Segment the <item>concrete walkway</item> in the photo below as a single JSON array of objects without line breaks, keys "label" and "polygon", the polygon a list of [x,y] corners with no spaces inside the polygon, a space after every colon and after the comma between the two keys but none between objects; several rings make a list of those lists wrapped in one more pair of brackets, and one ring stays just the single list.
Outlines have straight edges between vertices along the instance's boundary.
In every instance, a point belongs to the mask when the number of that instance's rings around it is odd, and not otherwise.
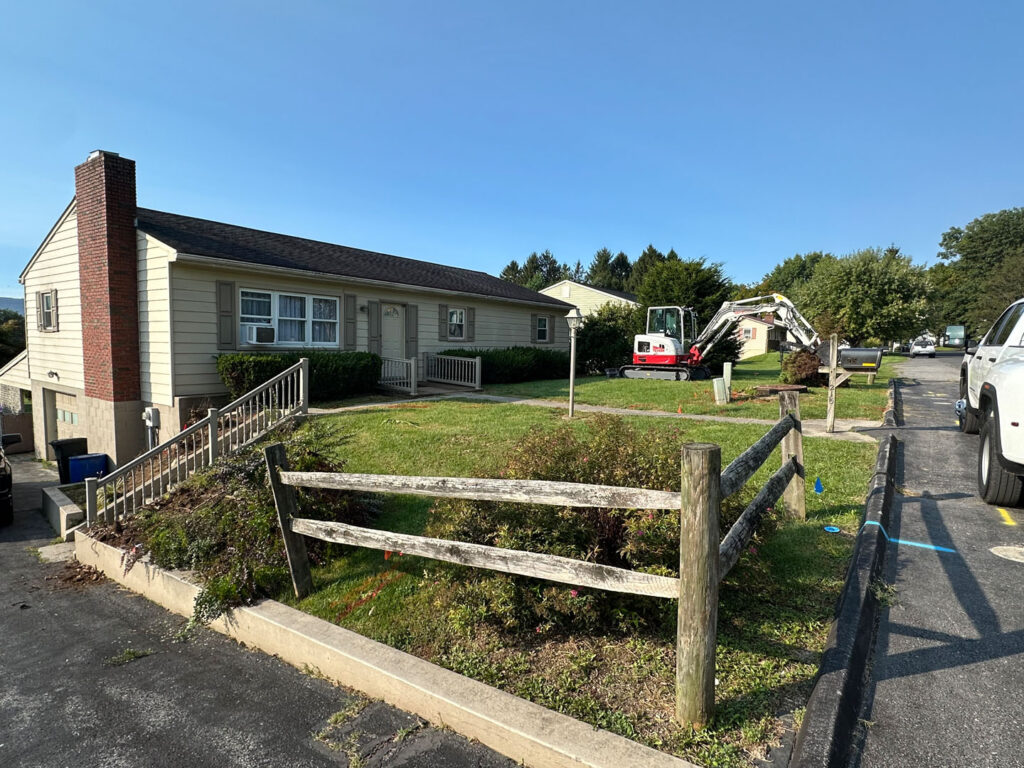
[{"label": "concrete walkway", "polygon": [[853,756],[851,764],[865,768],[951,767],[1008,768],[1024,766],[1021,734],[1024,730],[1024,564],[1000,558],[990,551],[993,546],[1024,546],[1024,510],[986,505],[977,495],[975,476],[979,437],[959,433],[952,407],[957,396],[960,355],[908,361],[901,370],[905,425],[894,432],[903,443],[892,515],[886,580],[896,588],[889,607],[883,608],[874,652],[867,706],[861,717],[868,724],[861,754]]},{"label": "concrete walkway", "polygon": [[[595,413],[605,413],[623,416],[634,416],[741,424],[756,424],[771,426],[775,424],[774,420],[712,415],[679,413],[588,405],[576,403],[575,408],[578,412]],[[836,419],[834,433],[825,432],[825,419],[803,419],[803,432],[806,437],[821,437],[852,442],[875,443],[876,438],[855,430],[873,429],[879,426],[877,422],[860,419]],[[568,409],[568,403],[564,401],[469,393],[457,393],[448,395],[420,398],[416,398],[414,402],[459,399],[477,400],[553,409]],[[409,398],[336,408],[309,408],[309,414],[319,415],[369,409],[409,403]]]},{"label": "concrete walkway", "polygon": [[40,487],[56,483],[56,474],[35,462],[14,457],[15,523],[0,532],[0,767],[37,768],[56,766],[247,768],[343,766],[387,767],[512,768],[513,762],[451,732],[426,727],[418,718],[302,673],[272,657],[250,651],[211,631],[201,630],[185,643],[175,639],[184,621],[133,594],[60,563],[41,563],[36,549],[50,543],[55,535],[40,513]]}]

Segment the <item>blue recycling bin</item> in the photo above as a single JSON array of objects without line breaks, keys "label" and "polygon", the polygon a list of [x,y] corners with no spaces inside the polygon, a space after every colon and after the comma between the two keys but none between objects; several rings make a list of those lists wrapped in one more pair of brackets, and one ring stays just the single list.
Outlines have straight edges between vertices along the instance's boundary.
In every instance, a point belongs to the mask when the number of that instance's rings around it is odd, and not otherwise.
[{"label": "blue recycling bin", "polygon": [[107,455],[100,453],[91,453],[68,458],[68,474],[70,483],[82,482],[89,477],[101,477],[107,474]]}]

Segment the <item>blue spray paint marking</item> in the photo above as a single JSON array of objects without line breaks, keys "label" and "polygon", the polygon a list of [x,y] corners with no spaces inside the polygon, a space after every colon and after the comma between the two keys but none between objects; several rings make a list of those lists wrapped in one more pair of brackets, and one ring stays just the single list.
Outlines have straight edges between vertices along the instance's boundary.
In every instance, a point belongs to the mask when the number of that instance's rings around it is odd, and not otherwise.
[{"label": "blue spray paint marking", "polygon": [[898,539],[891,539],[888,534],[880,523],[876,521],[866,521],[863,526],[874,525],[880,528],[883,535],[889,542],[907,546],[923,548],[941,552],[956,553],[955,549],[924,543]]},{"label": "blue spray paint marking", "polygon": [[816,477],[814,488],[815,493],[819,495],[823,493],[824,489],[823,485],[820,479],[820,477]]},{"label": "blue spray paint marking", "polygon": [[836,526],[828,525],[824,527],[824,531],[831,533],[836,533],[840,532],[840,528]]}]

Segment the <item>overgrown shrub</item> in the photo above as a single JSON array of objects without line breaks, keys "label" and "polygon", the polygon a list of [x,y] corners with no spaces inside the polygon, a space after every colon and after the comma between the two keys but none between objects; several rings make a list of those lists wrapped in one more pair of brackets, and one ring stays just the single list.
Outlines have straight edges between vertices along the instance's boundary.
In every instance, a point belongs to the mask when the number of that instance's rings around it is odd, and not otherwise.
[{"label": "overgrown shrub", "polygon": [[608,368],[617,368],[631,361],[634,335],[641,332],[644,327],[643,310],[625,305],[606,304],[598,309],[594,314],[587,316],[578,332],[577,341],[577,366],[580,373],[593,374],[601,374]]},{"label": "overgrown shrub", "polygon": [[791,353],[784,358],[781,368],[780,379],[785,384],[802,384],[814,386],[819,386],[824,384],[827,377],[817,372],[821,362],[817,355],[806,350],[798,350]]},{"label": "overgrown shrub", "polygon": [[218,373],[233,398],[237,398],[282,372],[299,361],[303,356],[310,359],[310,395],[313,400],[331,400],[371,392],[375,389],[381,373],[381,360],[379,356],[366,352],[344,352],[320,350],[301,350],[292,352],[254,353],[243,352],[222,354],[217,359]]},{"label": "overgrown shrub", "polygon": [[[665,575],[675,575],[678,570],[679,544],[679,510],[622,510],[449,500],[440,500],[433,507],[427,535],[513,549],[540,552]],[[583,431],[566,424],[552,430],[532,430],[511,453],[502,474],[507,478],[549,480],[678,491],[680,487],[680,448],[687,438],[681,429],[671,433],[638,431],[616,416],[600,415],[588,421]],[[534,580],[475,571],[450,582],[455,593],[452,619],[456,626],[469,626],[478,621],[490,621],[507,628],[561,628],[579,630],[613,627],[663,626],[675,616],[673,603],[614,593],[547,585]],[[754,491],[744,491],[724,502],[722,516],[723,533],[734,521]]]},{"label": "overgrown shrub", "polygon": [[473,358],[478,356],[482,358],[482,384],[513,383],[536,380],[568,378],[569,370],[569,353],[564,351],[539,347],[514,347],[505,349],[448,349],[437,354]]}]

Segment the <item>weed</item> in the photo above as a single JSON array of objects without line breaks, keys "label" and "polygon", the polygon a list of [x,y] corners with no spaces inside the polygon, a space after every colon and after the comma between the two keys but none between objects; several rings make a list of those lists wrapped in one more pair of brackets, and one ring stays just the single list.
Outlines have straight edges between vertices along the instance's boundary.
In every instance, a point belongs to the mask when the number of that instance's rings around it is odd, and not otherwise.
[{"label": "weed", "polygon": [[878,578],[872,580],[870,587],[872,595],[876,599],[880,606],[886,607],[890,607],[895,604],[897,592],[895,585],[892,585]]},{"label": "weed", "polygon": [[142,650],[131,648],[127,648],[118,654],[103,660],[109,666],[121,666],[154,654],[155,650],[149,649]]}]

